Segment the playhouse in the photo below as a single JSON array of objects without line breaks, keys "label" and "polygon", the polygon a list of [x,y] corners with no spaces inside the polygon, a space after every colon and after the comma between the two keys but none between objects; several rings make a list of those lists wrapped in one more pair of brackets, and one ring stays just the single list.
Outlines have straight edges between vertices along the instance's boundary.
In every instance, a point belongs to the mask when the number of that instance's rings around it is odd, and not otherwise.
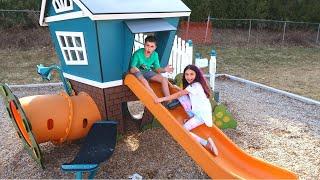
[{"label": "playhouse", "polygon": [[[71,82],[72,86],[76,93],[83,91],[89,94],[94,100],[98,107],[102,117],[108,119],[115,119],[119,121],[119,130],[123,132],[125,129],[124,112],[126,108],[126,101],[136,100],[135,96],[127,87],[123,85],[123,77],[127,73],[134,43],[134,35],[137,33],[153,33],[157,39],[157,51],[159,55],[161,66],[167,65],[174,38],[179,21],[179,17],[184,16],[189,16],[191,12],[189,8],[180,0],[166,0],[156,1],[142,0],[136,1],[124,0],[120,1],[112,0],[43,0],[42,2],[40,18],[39,22],[41,26],[48,26],[53,43],[60,61],[64,76]],[[145,122],[151,119],[151,114],[146,110],[142,121]]]}]

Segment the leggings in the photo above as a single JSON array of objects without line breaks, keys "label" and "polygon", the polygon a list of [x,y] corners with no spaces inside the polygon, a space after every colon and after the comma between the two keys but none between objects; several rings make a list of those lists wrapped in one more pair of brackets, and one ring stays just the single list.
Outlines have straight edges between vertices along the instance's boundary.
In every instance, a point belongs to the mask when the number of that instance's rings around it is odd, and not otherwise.
[{"label": "leggings", "polygon": [[[204,122],[204,121],[196,115],[195,115],[184,124],[184,128],[188,130],[193,137],[195,139],[201,144],[204,146],[208,145],[207,144],[207,140],[206,140],[191,132],[190,131],[195,128],[205,123]],[[189,115],[189,112],[188,113]]]}]

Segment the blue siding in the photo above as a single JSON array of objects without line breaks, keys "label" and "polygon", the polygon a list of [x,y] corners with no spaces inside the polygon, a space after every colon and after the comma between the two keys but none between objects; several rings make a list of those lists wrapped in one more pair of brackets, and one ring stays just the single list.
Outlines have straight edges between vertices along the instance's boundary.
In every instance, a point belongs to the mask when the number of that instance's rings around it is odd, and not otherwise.
[{"label": "blue siding", "polygon": [[[97,41],[96,28],[96,24],[88,18],[80,18],[78,19],[69,20],[65,21],[61,21],[49,23],[49,27],[51,36],[54,43],[57,54],[60,60],[63,71],[69,74],[96,81],[102,82],[102,78],[99,59],[99,49]],[[66,65],[55,33],[57,31],[64,31],[79,32],[83,32],[87,55],[88,61],[88,65]]]},{"label": "blue siding", "polygon": [[134,33],[133,35],[129,28],[125,25],[124,27],[125,35],[125,47],[124,51],[123,66],[123,73],[124,73],[128,72],[129,68],[129,64],[131,59],[133,47],[134,41]]},{"label": "blue siding", "polygon": [[52,4],[52,0],[48,0],[46,3],[46,10],[47,8],[46,13],[48,13],[44,16],[48,17],[46,16],[52,16],[57,15],[64,14],[72,12],[81,11],[81,10],[73,1],[73,10],[68,11],[59,13],[56,13]]},{"label": "blue siding", "polygon": [[[156,32],[155,35],[157,39],[157,52],[159,53],[160,63],[161,67],[165,67],[168,63],[172,47],[174,40],[175,34],[176,36],[176,31],[164,31],[162,32]],[[166,18],[166,19],[169,23],[175,27],[177,27],[179,22],[179,18]]]},{"label": "blue siding", "polygon": [[102,67],[103,81],[106,82],[111,81],[118,80],[122,79],[123,71],[123,61],[125,49],[124,24],[122,20],[116,20],[112,21],[97,21],[97,31],[100,50],[101,63]]}]

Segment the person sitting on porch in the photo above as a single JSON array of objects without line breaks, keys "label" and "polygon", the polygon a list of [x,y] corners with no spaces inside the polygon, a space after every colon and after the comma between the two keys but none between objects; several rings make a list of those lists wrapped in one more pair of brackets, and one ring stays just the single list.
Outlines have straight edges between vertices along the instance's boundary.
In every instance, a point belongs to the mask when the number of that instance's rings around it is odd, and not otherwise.
[{"label": "person sitting on porch", "polygon": [[176,87],[172,85],[171,84],[166,77],[164,77],[160,74],[167,72],[172,73],[173,71],[173,67],[169,65],[163,68],[160,67],[159,58],[158,53],[154,50],[157,48],[156,44],[156,40],[154,36],[146,36],[145,41],[144,48],[140,48],[134,53],[130,62],[130,73],[134,74],[152,94],[154,99],[158,98],[149,84],[148,81],[152,81],[156,82],[161,83],[162,91],[165,97],[170,95],[169,87]]}]

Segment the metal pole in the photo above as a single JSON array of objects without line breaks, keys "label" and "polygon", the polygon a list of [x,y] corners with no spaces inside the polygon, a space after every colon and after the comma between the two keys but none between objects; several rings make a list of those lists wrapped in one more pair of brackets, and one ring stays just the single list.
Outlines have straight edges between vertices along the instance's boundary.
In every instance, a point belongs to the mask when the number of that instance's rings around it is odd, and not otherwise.
[{"label": "metal pole", "polygon": [[188,40],[189,27],[190,21],[190,16],[188,16],[188,21],[186,33],[186,37],[185,40]]},{"label": "metal pole", "polygon": [[282,42],[283,42],[285,37],[286,27],[287,22],[285,22],[283,30]]},{"label": "metal pole", "polygon": [[316,42],[317,44],[319,41],[319,33],[320,29],[320,25],[319,23],[317,35]]},{"label": "metal pole", "polygon": [[209,26],[210,17],[210,13],[207,20],[206,32],[205,33],[205,38],[204,43],[206,43],[208,30]]},{"label": "metal pole", "polygon": [[251,30],[251,21],[253,20],[250,19],[249,29],[248,40],[248,44],[250,42]]}]

